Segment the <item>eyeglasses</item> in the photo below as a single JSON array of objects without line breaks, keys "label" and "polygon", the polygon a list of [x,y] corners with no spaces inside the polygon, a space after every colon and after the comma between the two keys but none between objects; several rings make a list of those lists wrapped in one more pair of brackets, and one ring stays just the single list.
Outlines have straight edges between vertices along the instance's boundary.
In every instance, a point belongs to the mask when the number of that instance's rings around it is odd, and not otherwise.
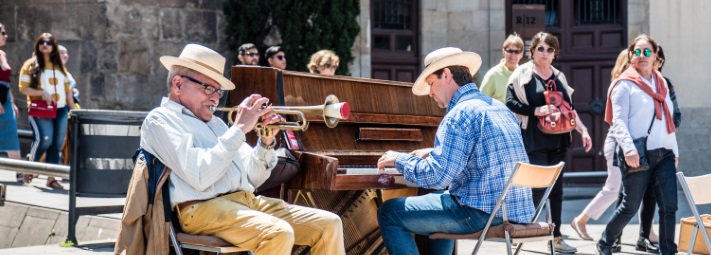
[{"label": "eyeglasses", "polygon": [[335,64],[337,65],[326,64],[323,66],[327,69],[338,69],[339,65]]},{"label": "eyeglasses", "polygon": [[204,87],[204,93],[207,95],[211,95],[215,93],[217,93],[219,97],[223,97],[222,96],[224,93],[224,91],[220,89],[214,87],[208,84],[204,83],[201,82],[191,77],[183,75],[182,75],[179,77],[185,78],[192,82]]},{"label": "eyeglasses", "polygon": [[52,46],[53,44],[52,40],[48,39],[44,39],[39,41],[39,45],[43,45],[44,44],[48,46]]},{"label": "eyeglasses", "polygon": [[522,52],[521,50],[515,50],[505,49],[505,53],[506,52],[510,54],[518,54]]},{"label": "eyeglasses", "polygon": [[257,52],[246,52],[242,54],[245,55],[246,55],[250,57],[258,57],[259,55],[259,53]]},{"label": "eyeglasses", "polygon": [[285,56],[281,55],[275,55],[277,56],[273,56],[276,58],[281,61],[281,60],[285,60],[287,58]]},{"label": "eyeglasses", "polygon": [[555,49],[551,47],[547,48],[547,49],[542,46],[540,46],[536,48],[537,51],[543,53],[544,51],[548,53],[554,53],[555,51]]},{"label": "eyeglasses", "polygon": [[652,50],[647,48],[647,49],[642,50],[638,49],[635,49],[633,52],[634,56],[638,57],[643,54],[644,54],[645,57],[650,57],[652,54],[653,53]]}]

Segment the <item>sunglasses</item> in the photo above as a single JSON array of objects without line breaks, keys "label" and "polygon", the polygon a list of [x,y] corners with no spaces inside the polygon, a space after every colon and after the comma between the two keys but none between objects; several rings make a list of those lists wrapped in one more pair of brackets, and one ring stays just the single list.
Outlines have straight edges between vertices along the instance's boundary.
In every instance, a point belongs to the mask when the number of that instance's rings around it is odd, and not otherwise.
[{"label": "sunglasses", "polygon": [[505,53],[506,52],[510,54],[518,54],[522,52],[521,50],[515,50],[505,49]]},{"label": "sunglasses", "polygon": [[638,49],[635,49],[633,52],[634,56],[638,57],[643,54],[646,57],[650,57],[652,54],[653,53],[652,50],[647,48],[647,49],[642,50]]},{"label": "sunglasses", "polygon": [[52,40],[46,39],[41,40],[39,41],[39,45],[43,45],[44,44],[48,46],[52,46],[53,44]]},{"label": "sunglasses", "polygon": [[259,53],[257,52],[246,52],[242,54],[245,55],[246,55],[250,57],[258,57],[259,55]]},{"label": "sunglasses", "polygon": [[285,60],[287,58],[285,56],[279,55],[275,55],[277,56],[273,56],[276,58],[281,61],[281,60]]},{"label": "sunglasses", "polygon": [[542,46],[540,46],[536,48],[537,51],[543,53],[544,51],[548,53],[554,53],[555,51],[555,49],[551,47],[547,48],[547,49]]},{"label": "sunglasses", "polygon": [[339,65],[336,65],[326,64],[323,66],[327,69],[338,69]]},{"label": "sunglasses", "polygon": [[203,87],[204,87],[204,93],[207,95],[211,95],[215,93],[217,93],[219,97],[223,97],[222,96],[224,93],[224,91],[214,87],[208,84],[204,83],[201,82],[191,77],[183,75],[179,76],[186,79]]}]

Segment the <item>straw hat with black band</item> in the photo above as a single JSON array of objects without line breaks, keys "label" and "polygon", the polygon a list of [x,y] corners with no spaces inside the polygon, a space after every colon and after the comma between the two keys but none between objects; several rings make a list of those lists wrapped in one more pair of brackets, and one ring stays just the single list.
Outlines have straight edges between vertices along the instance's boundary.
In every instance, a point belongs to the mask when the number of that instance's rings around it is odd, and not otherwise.
[{"label": "straw hat with black band", "polygon": [[166,56],[162,56],[160,59],[161,63],[169,70],[175,65],[186,67],[209,77],[220,84],[221,90],[230,90],[235,89],[235,85],[228,79],[224,77],[223,71],[225,66],[226,60],[223,56],[213,50],[201,45],[195,44],[187,44],[179,56],[180,57]]},{"label": "straw hat with black band", "polygon": [[450,47],[446,47],[433,51],[426,56],[424,60],[425,69],[419,76],[412,87],[413,94],[420,96],[428,95],[430,89],[425,79],[434,72],[449,66],[464,66],[468,68],[471,75],[477,72],[481,64],[481,57],[477,54],[473,52],[465,52],[458,48]]}]

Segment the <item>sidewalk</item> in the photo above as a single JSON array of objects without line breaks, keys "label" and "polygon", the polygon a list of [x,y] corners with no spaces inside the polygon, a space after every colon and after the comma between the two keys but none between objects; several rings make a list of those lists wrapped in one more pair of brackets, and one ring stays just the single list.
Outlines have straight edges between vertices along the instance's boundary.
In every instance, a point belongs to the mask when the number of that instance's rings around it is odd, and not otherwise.
[{"label": "sidewalk", "polygon": [[[6,207],[10,204],[28,205],[66,212],[68,207],[68,181],[61,182],[67,190],[63,191],[49,189],[45,187],[45,178],[41,177],[29,185],[18,184],[15,180],[14,172],[0,170],[0,182],[7,186],[7,198]],[[569,187],[565,188],[566,197],[564,200],[562,220],[563,220],[562,232],[568,244],[579,249],[577,254],[595,254],[595,242],[581,240],[570,226],[570,222],[589,202],[599,189],[595,188],[578,188]],[[0,249],[0,255],[10,254],[110,254],[113,249],[113,242],[84,242],[79,238],[81,247],[60,247],[57,242],[51,244],[16,248]],[[633,250],[637,239],[639,226],[636,216],[625,229],[623,236],[622,254],[647,254]],[[611,206],[598,221],[591,220],[588,225],[588,232],[593,238],[598,239],[604,230],[607,221],[614,211]],[[505,243],[487,241],[482,246],[478,254],[505,254]],[[542,242],[526,244],[520,254],[546,254],[546,244]],[[685,198],[679,188],[677,220],[691,215],[690,211]],[[123,204],[123,199],[90,199],[82,198],[80,204],[87,205],[112,204],[116,203]],[[476,244],[476,241],[458,241],[458,255],[470,254]],[[101,220],[109,221],[117,225],[122,215],[118,214],[100,215]],[[711,213],[711,204],[700,208],[701,213]],[[104,233],[108,236],[115,236],[115,233]],[[655,218],[655,230],[657,227],[658,219]],[[0,223],[0,228],[4,227]]]}]

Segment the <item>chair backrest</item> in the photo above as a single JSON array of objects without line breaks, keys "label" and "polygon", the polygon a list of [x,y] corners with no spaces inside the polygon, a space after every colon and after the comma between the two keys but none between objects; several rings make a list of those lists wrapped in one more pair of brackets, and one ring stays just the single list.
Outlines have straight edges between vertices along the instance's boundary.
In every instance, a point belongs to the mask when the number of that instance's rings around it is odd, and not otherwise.
[{"label": "chair backrest", "polygon": [[683,172],[678,172],[677,177],[685,193],[688,192],[688,194],[692,200],[688,201],[691,203],[692,202],[697,205],[707,204],[711,204],[711,196],[708,194],[711,194],[711,174],[701,175],[703,176],[688,177],[684,176]]},{"label": "chair backrest", "polygon": [[561,162],[556,165],[550,166],[542,166],[525,163],[518,163],[517,167],[514,171],[511,178],[511,184],[516,186],[534,188],[544,188],[553,185],[561,173],[564,166],[564,162]]}]

